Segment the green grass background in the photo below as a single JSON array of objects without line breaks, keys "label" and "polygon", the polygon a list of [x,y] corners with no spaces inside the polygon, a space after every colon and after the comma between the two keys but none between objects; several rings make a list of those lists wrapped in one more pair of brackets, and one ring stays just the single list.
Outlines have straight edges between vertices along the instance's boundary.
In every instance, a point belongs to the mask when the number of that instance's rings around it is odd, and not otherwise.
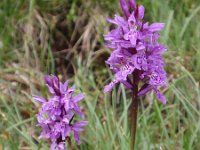
[{"label": "green grass background", "polygon": [[[78,148],[74,141],[70,149],[75,150],[129,150],[130,140],[127,115],[131,97],[130,91],[126,91],[122,85],[115,88],[111,95],[102,93],[103,86],[110,81],[113,76],[106,66],[104,62],[112,51],[104,47],[103,34],[109,31],[110,26],[105,19],[108,16],[113,17],[115,13],[122,14],[117,0],[108,0],[104,1],[90,0],[1,0],[0,3],[0,150],[44,150],[49,148],[48,141],[38,139],[41,129],[35,126],[37,122],[35,116],[40,107],[33,101],[31,94],[49,96],[47,89],[44,84],[42,75],[54,73],[58,75],[62,80],[66,79],[70,79],[71,85],[76,85],[77,92],[84,92],[86,95],[85,101],[81,105],[89,124],[86,129],[81,135],[82,143]],[[169,85],[168,89],[161,90],[168,99],[167,105],[163,105],[157,101],[152,92],[140,99],[137,136],[136,145],[136,150],[200,150],[200,87],[200,0],[138,0],[137,2],[144,5],[146,9],[145,15],[145,19],[151,22],[166,22],[166,29],[161,33],[161,37],[160,41],[168,46],[168,50],[164,57],[165,57]]]}]

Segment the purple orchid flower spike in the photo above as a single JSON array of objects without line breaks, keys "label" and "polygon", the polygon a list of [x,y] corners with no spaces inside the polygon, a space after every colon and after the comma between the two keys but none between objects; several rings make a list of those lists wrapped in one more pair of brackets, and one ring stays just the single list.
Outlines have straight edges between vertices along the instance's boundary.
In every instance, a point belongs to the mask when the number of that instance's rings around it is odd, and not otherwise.
[{"label": "purple orchid flower spike", "polygon": [[67,148],[65,144],[66,139],[70,137],[70,133],[74,133],[74,138],[78,145],[80,145],[80,141],[79,132],[83,131],[85,126],[89,123],[86,121],[80,121],[74,122],[74,120],[75,116],[79,115],[82,119],[84,119],[84,115],[80,108],[79,109],[78,102],[79,102],[84,99],[84,95],[82,94],[81,94],[74,96],[74,88],[72,88],[68,87],[68,81],[66,81],[63,85],[56,76],[52,75],[50,76],[45,76],[44,79],[52,96],[52,97],[47,100],[45,98],[38,96],[33,96],[34,100],[39,103],[42,107],[37,115],[38,125],[42,128],[42,132],[39,138],[50,139],[52,143],[50,149],[53,150],[66,150]]},{"label": "purple orchid flower spike", "polygon": [[167,81],[166,74],[164,67],[165,63],[163,61],[162,54],[167,50],[164,46],[158,43],[159,33],[164,27],[164,23],[154,23],[150,25],[143,20],[145,10],[144,6],[137,6],[135,0],[120,0],[120,4],[124,14],[125,18],[115,15],[115,19],[108,19],[108,21],[116,25],[118,28],[111,30],[105,37],[106,42],[107,40],[106,46],[113,49],[113,51],[110,56],[106,62],[115,75],[113,81],[109,84],[105,86],[104,91],[106,93],[112,90],[113,87],[118,83],[122,83],[128,88],[132,88],[134,83],[130,82],[129,76],[137,72],[138,76],[138,82],[142,82],[150,86],[144,86],[151,90],[143,89],[145,88],[139,90],[140,92],[139,96],[145,95],[147,93],[143,91],[154,91],[159,101],[163,102],[165,105],[166,100],[163,96],[158,89],[159,86],[167,85]]}]

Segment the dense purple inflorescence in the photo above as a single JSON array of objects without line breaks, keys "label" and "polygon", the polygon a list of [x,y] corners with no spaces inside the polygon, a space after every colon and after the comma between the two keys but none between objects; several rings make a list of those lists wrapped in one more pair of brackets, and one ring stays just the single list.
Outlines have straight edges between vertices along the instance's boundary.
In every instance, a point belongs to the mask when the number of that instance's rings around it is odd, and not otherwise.
[{"label": "dense purple inflorescence", "polygon": [[166,99],[160,92],[157,87],[160,86],[167,85],[166,77],[166,73],[164,69],[164,62],[162,56],[163,53],[167,50],[165,46],[158,43],[159,35],[159,31],[164,28],[164,23],[155,23],[151,24],[143,21],[144,15],[144,7],[136,5],[135,0],[120,0],[121,7],[125,16],[124,18],[116,15],[114,19],[108,19],[109,22],[116,25],[118,27],[112,30],[105,36],[105,40],[109,42],[105,45],[113,50],[110,57],[106,62],[109,66],[111,70],[115,73],[115,77],[111,83],[105,86],[104,91],[107,92],[111,91],[115,84],[122,82],[127,88],[132,88],[134,83],[132,83],[128,76],[131,74],[137,73],[138,77],[138,82],[143,80],[144,86],[139,90],[138,96],[145,95],[148,91],[153,90],[158,98],[161,102],[166,103]]},{"label": "dense purple inflorescence", "polygon": [[52,75],[53,76],[45,76],[45,81],[52,96],[48,101],[42,97],[38,96],[34,96],[34,100],[38,102],[43,106],[37,115],[38,124],[43,130],[39,138],[41,138],[50,139],[52,143],[50,149],[53,150],[66,150],[65,142],[67,138],[69,138],[70,134],[72,133],[74,134],[74,138],[78,144],[79,145],[80,143],[79,132],[83,131],[83,128],[89,123],[86,121],[77,121],[77,122],[73,124],[74,117],[75,117],[77,113],[82,119],[84,119],[84,115],[81,111],[78,105],[78,102],[82,100],[84,96],[85,95],[81,94],[74,96],[74,88],[72,87],[68,87],[68,81],[66,81],[63,85],[56,76]]}]

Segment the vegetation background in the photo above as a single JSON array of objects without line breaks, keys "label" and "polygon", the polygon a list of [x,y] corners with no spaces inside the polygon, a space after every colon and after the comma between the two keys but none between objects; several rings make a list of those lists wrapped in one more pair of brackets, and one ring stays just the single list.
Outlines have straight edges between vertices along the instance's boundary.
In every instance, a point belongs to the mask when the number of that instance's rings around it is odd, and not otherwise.
[{"label": "vegetation background", "polygon": [[[71,85],[75,84],[77,90],[88,94],[82,104],[82,108],[87,115],[88,125],[85,132],[81,134],[82,144],[78,148],[73,140],[73,146],[69,149],[76,150],[129,150],[129,133],[127,119],[127,112],[130,101],[130,93],[121,86],[116,87],[111,95],[102,93],[103,86],[111,80],[112,75],[107,68],[104,62],[112,51],[104,47],[103,34],[108,32],[111,25],[105,21],[107,16],[113,17],[115,13],[122,14],[117,0],[5,0],[1,0],[0,3],[0,150],[45,150],[49,148],[48,142],[44,140],[37,140],[41,129],[35,126],[37,122],[35,116],[39,109],[39,105],[34,102],[32,98],[32,94],[49,96],[47,89],[43,81],[44,74],[49,74],[54,73],[59,76],[61,80],[70,79]],[[138,4],[142,4],[146,7],[145,19],[151,22],[166,22],[166,29],[161,33],[161,42],[167,45],[169,49],[165,56],[166,64],[166,69],[168,73],[169,88],[161,90],[168,99],[167,105],[163,105],[156,101],[154,96],[151,92],[145,97],[141,98],[140,103],[138,121],[138,125],[136,150],[200,150],[200,144],[200,72],[200,0],[137,0]]]}]

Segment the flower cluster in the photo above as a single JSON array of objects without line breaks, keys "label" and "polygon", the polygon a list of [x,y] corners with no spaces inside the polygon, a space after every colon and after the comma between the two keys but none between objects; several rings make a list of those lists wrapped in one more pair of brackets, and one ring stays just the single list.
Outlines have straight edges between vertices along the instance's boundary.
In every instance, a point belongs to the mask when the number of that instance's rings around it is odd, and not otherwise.
[{"label": "flower cluster", "polygon": [[109,32],[105,37],[106,42],[107,40],[106,46],[114,50],[111,55],[106,62],[109,66],[111,70],[115,73],[115,77],[111,83],[105,86],[104,92],[110,92],[116,83],[123,83],[127,88],[132,88],[134,83],[132,83],[128,76],[131,74],[137,73],[138,77],[138,82],[143,80],[144,86],[139,90],[138,96],[144,95],[146,93],[151,90],[155,92],[157,97],[161,102],[166,103],[166,99],[160,92],[157,87],[160,86],[167,85],[166,77],[166,73],[164,69],[164,64],[163,60],[162,55],[166,50],[165,46],[158,43],[159,35],[159,31],[164,28],[164,23],[155,23],[151,24],[143,21],[144,15],[144,7],[136,5],[135,0],[120,0],[121,7],[125,16],[126,17],[121,17],[116,14],[114,19],[108,19],[109,22],[116,25],[117,27]]},{"label": "flower cluster", "polygon": [[38,124],[43,130],[40,136],[40,138],[50,139],[52,143],[51,146],[51,150],[64,150],[66,149],[65,142],[67,138],[69,138],[70,134],[72,133],[74,134],[74,138],[78,144],[79,145],[80,143],[79,132],[84,130],[83,129],[85,125],[86,126],[88,122],[86,121],[77,121],[77,122],[73,124],[75,115],[78,114],[83,120],[84,116],[84,115],[81,111],[78,105],[78,102],[82,100],[84,96],[85,95],[81,94],[74,96],[74,88],[72,87],[73,88],[68,87],[68,81],[66,81],[63,85],[56,76],[52,75],[53,76],[45,76],[45,81],[52,96],[48,101],[42,97],[38,96],[34,96],[34,100],[38,102],[43,106],[37,115]]}]

